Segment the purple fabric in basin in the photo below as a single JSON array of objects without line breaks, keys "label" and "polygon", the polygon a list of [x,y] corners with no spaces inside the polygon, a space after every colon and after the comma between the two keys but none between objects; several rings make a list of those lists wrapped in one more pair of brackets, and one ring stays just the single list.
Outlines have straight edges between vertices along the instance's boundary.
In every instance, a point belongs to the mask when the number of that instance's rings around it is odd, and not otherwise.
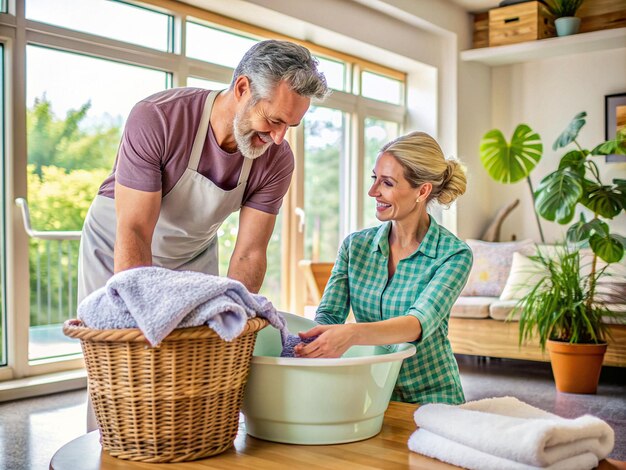
[{"label": "purple fabric in basin", "polygon": [[302,343],[308,344],[315,340],[319,336],[310,337],[312,338],[302,339],[297,335],[288,335],[284,342],[282,351],[280,357],[297,357],[294,350],[294,347],[299,344]]}]

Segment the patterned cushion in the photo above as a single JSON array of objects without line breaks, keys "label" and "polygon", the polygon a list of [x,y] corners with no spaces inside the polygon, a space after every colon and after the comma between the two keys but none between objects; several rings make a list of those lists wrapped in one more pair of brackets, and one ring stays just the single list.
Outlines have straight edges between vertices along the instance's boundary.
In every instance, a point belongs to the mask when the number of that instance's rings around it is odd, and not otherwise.
[{"label": "patterned cushion", "polygon": [[461,294],[463,296],[482,296],[499,297],[507,280],[512,262],[513,253],[520,252],[531,255],[535,250],[533,241],[529,239],[524,241],[506,242],[488,242],[477,240],[466,240],[473,253],[473,262],[468,281]]}]

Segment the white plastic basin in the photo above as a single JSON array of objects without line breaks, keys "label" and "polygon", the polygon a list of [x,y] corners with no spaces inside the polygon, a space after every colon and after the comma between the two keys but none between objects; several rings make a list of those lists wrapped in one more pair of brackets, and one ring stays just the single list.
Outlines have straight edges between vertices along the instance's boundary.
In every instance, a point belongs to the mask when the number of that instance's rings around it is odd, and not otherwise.
[{"label": "white plastic basin", "polygon": [[[267,327],[258,334],[244,396],[242,411],[245,416],[247,433],[255,437],[276,442],[296,444],[331,444],[351,442],[369,438],[380,432],[384,414],[388,405],[403,359],[415,354],[415,346],[408,343],[386,346],[353,346],[340,359],[279,358],[282,349],[279,332],[275,328]],[[295,315],[284,313],[289,329],[293,334],[310,329],[316,322]]]}]

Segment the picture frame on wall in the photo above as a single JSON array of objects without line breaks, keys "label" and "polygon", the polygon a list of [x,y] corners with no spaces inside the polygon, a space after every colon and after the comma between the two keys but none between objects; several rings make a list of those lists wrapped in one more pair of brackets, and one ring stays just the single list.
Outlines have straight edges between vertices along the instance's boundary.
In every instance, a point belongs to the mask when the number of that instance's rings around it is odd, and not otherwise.
[{"label": "picture frame on wall", "polygon": [[[622,129],[626,129],[626,93],[622,93],[609,95],[605,95],[605,140],[610,140],[614,139],[618,130]],[[617,162],[626,162],[626,155],[606,155],[606,163]]]}]

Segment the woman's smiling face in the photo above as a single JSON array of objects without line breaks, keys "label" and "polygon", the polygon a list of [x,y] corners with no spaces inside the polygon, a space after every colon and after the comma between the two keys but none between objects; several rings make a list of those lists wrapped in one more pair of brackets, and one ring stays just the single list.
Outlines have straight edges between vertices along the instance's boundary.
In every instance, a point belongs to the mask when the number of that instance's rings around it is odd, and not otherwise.
[{"label": "woman's smiling face", "polygon": [[372,176],[373,183],[368,192],[368,195],[376,199],[376,216],[379,221],[401,220],[415,211],[418,205],[416,201],[420,194],[419,188],[413,188],[405,177],[403,168],[393,155],[389,153],[383,153],[377,158]]}]

